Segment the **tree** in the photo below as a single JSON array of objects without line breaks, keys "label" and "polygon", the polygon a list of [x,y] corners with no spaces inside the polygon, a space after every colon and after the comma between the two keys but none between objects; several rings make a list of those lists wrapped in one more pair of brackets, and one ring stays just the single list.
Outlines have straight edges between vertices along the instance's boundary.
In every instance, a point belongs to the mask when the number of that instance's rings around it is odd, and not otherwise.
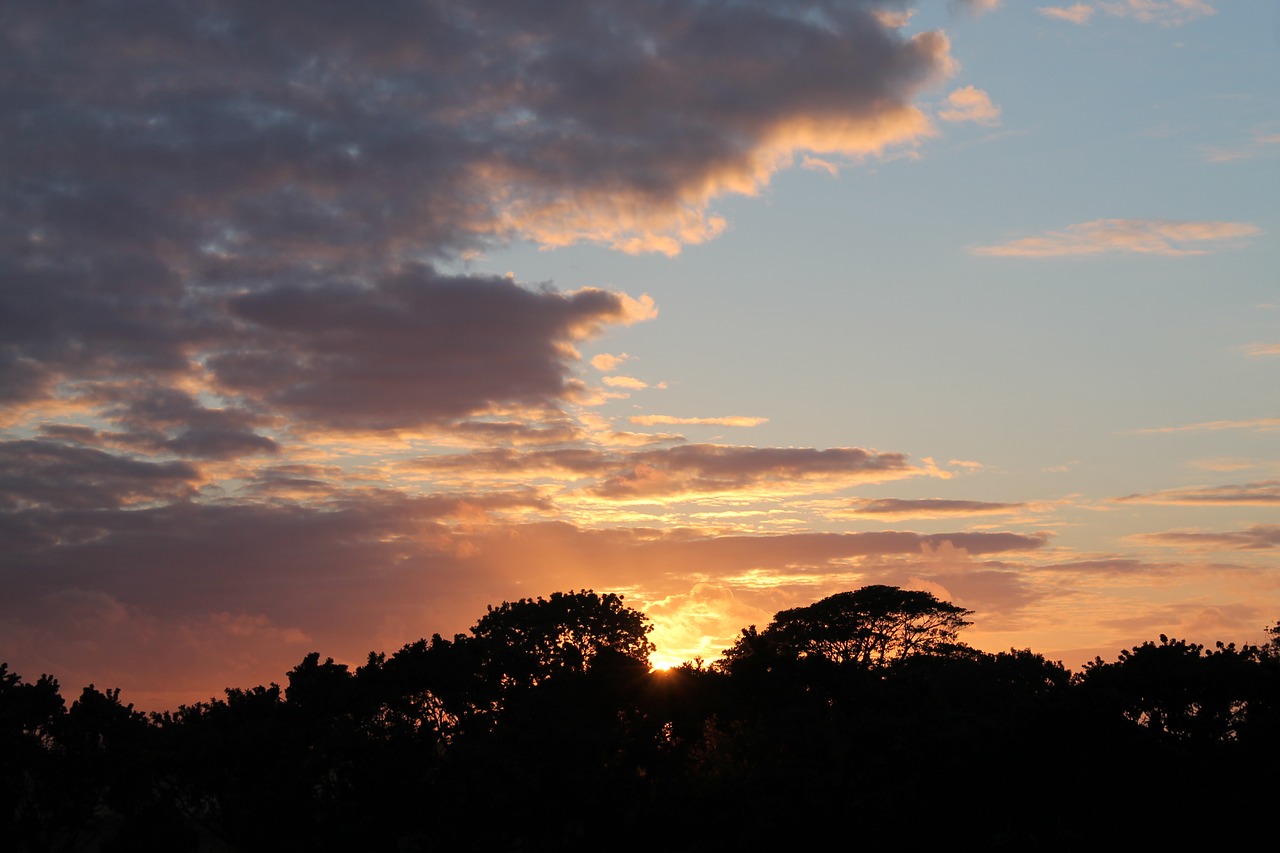
[{"label": "tree", "polygon": [[1101,707],[1147,729],[1178,740],[1215,741],[1236,741],[1249,731],[1251,717],[1262,685],[1259,648],[1251,646],[1240,648],[1219,642],[1214,650],[1207,650],[1203,645],[1159,635],[1159,644],[1150,641],[1121,652],[1117,661],[1108,664],[1099,658],[1085,665],[1078,680],[1088,695]]},{"label": "tree", "polygon": [[907,590],[885,585],[872,585],[853,591],[838,593],[810,605],[778,612],[763,632],[757,632],[754,626],[744,630],[736,645],[724,653],[730,663],[761,654],[798,659],[823,659],[837,663],[855,663],[867,667],[882,667],[912,655],[944,653],[957,647],[957,633],[971,623],[965,620],[972,612],[949,602],[941,601],[928,592]]},{"label": "tree", "polygon": [[583,672],[597,654],[607,649],[647,665],[654,646],[646,637],[653,628],[643,613],[625,605],[622,596],[612,593],[602,595],[586,590],[581,592],[553,593],[550,598],[522,599],[491,607],[470,631],[480,647],[482,664],[487,676],[503,686],[534,686],[557,672]]}]

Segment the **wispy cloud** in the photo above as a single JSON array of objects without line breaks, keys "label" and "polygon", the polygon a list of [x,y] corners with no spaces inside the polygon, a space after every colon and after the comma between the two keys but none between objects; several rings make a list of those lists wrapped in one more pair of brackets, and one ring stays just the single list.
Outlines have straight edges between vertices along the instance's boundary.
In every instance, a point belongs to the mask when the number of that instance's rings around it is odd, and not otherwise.
[{"label": "wispy cloud", "polygon": [[1259,418],[1242,420],[1218,420],[1175,426],[1158,427],[1135,430],[1134,434],[1152,434],[1199,431],[1216,431],[1238,429],[1245,429],[1265,431],[1280,429],[1280,418]]},{"label": "wispy cloud", "polygon": [[920,476],[939,476],[931,466],[913,466],[904,454],[879,452],[851,447],[826,449],[762,447],[713,444],[685,444],[679,446],[637,450],[601,450],[584,446],[533,450],[495,449],[425,456],[414,461],[412,468],[449,481],[477,482],[492,479],[521,482],[544,477],[573,480],[576,494],[612,501],[665,500],[702,496],[725,496],[735,500],[758,499],[769,496],[815,494],[838,491],[849,486]]},{"label": "wispy cloud", "polygon": [[1206,161],[1217,163],[1235,162],[1255,159],[1268,156],[1280,156],[1280,133],[1260,131],[1255,131],[1247,143],[1234,147],[1208,147],[1204,149]]},{"label": "wispy cloud", "polygon": [[1280,548],[1280,525],[1271,524],[1253,526],[1243,530],[1224,532],[1172,531],[1138,535],[1137,539],[1155,544],[1197,550],[1268,550]]},{"label": "wispy cloud", "polygon": [[1258,468],[1263,464],[1256,460],[1236,457],[1217,457],[1190,461],[1187,465],[1203,470],[1223,472],[1243,471]]},{"label": "wispy cloud", "polygon": [[619,388],[631,390],[642,390],[650,387],[648,383],[635,377],[623,375],[612,375],[603,377],[601,381],[606,385],[613,388]]},{"label": "wispy cloud", "polygon": [[1003,0],[957,0],[966,9],[976,14],[982,14],[994,11],[1001,6]]},{"label": "wispy cloud", "polygon": [[1132,18],[1145,23],[1155,23],[1167,26],[1178,26],[1198,18],[1215,14],[1216,10],[1213,5],[1205,0],[1119,0],[1115,2],[1100,2],[1097,6],[1110,15],[1121,17]]},{"label": "wispy cloud", "polygon": [[835,176],[839,174],[839,166],[829,160],[807,154],[804,154],[801,160],[801,167],[810,171],[820,171],[825,172],[831,176]]},{"label": "wispy cloud", "polygon": [[1198,506],[1212,505],[1221,506],[1274,506],[1280,503],[1280,480],[1268,480],[1241,484],[1171,489],[1148,493],[1133,494],[1115,499],[1122,502],[1169,505]]},{"label": "wispy cloud", "polygon": [[938,117],[944,121],[957,122],[973,122],[989,126],[1000,124],[1001,108],[993,103],[988,93],[969,85],[951,92],[946,99],[946,107],[938,112]]},{"label": "wispy cloud", "polygon": [[1070,6],[1060,6],[1038,7],[1036,11],[1045,16],[1081,25],[1086,24],[1096,11],[1094,7],[1081,3],[1077,3]]},{"label": "wispy cloud", "polygon": [[657,425],[699,425],[745,427],[752,427],[765,423],[769,420],[763,417],[741,416],[706,417],[679,417],[663,415],[638,415],[629,417],[629,421],[634,424],[650,426]]},{"label": "wispy cloud", "polygon": [[1165,26],[1179,26],[1201,17],[1212,15],[1217,11],[1208,0],[1112,0],[1112,2],[1099,2],[1095,5],[1076,3],[1069,6],[1052,6],[1038,7],[1037,11],[1042,15],[1080,25],[1087,24],[1098,9],[1113,17],[1129,18],[1145,23],[1153,23]]},{"label": "wispy cloud", "polygon": [[1214,221],[1188,221],[1121,219],[1101,219],[1069,226],[1061,231],[1052,231],[1040,236],[1020,238],[1005,243],[972,248],[970,252],[977,255],[1007,257],[1052,257],[1109,253],[1129,253],[1171,256],[1198,255],[1224,248],[1236,248],[1243,239],[1261,233],[1261,228],[1249,223]]},{"label": "wispy cloud", "polygon": [[1004,503],[967,500],[925,499],[898,499],[887,498],[850,502],[845,509],[835,511],[839,514],[877,518],[940,518],[1008,514],[1024,509],[1027,505],[1023,503]]}]

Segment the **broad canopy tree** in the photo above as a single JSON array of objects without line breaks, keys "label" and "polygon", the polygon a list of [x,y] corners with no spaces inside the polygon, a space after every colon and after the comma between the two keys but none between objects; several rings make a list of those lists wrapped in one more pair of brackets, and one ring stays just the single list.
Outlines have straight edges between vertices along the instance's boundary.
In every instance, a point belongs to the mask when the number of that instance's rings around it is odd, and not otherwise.
[{"label": "broad canopy tree", "polygon": [[757,632],[754,625],[744,630],[736,644],[723,654],[729,665],[758,654],[797,659],[823,659],[836,663],[850,663],[868,667],[882,667],[912,655],[942,653],[959,648],[957,637],[958,631],[971,624],[966,619],[972,612],[923,591],[906,590],[886,585],[871,585],[852,591],[838,593],[809,605],[778,612],[763,632]]},{"label": "broad canopy tree", "polygon": [[558,673],[585,671],[592,659],[604,651],[632,659],[647,666],[654,644],[647,638],[653,627],[643,613],[626,605],[622,596],[612,593],[600,595],[591,590],[552,593],[551,598],[522,599],[490,608],[471,630],[473,643],[479,644],[483,669],[490,678],[504,687],[531,687]]}]

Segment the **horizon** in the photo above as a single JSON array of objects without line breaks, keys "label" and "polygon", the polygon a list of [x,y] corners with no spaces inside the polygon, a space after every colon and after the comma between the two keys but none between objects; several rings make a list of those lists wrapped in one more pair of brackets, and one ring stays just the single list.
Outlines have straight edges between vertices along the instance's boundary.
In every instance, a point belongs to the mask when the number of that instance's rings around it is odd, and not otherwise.
[{"label": "horizon", "polygon": [[1196,643],[1257,643],[1280,616],[1280,464],[1275,383],[1280,366],[1280,91],[1280,7],[1262,0],[1123,0],[1018,4],[989,0],[820,0],[814,3],[566,2],[542,10],[504,1],[397,0],[378,7],[213,0],[199,16],[166,0],[145,0],[123,11],[90,1],[70,15],[47,3],[6,10],[0,171],[0,397],[1,658],[27,679],[49,672],[64,685],[114,687],[139,708],[167,708],[278,679],[312,650],[350,665],[426,636],[465,633],[490,605],[580,588],[619,593],[654,622],[655,666],[716,657],[748,626],[840,591],[877,583],[922,591],[975,612],[961,640],[987,653],[1028,648],[1073,670],[1164,634]]}]

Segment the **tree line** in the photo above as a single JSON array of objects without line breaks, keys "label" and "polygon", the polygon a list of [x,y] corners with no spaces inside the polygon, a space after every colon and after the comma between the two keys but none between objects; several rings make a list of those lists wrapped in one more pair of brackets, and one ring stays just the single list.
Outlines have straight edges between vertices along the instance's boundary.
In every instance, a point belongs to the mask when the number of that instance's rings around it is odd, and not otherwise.
[{"label": "tree line", "polygon": [[390,654],[373,653],[355,669],[310,653],[278,684],[226,690],[224,697],[147,715],[122,702],[119,691],[88,686],[68,705],[50,674],[29,683],[0,663],[0,844],[17,851],[264,850],[726,850],[765,844],[922,847],[963,842],[999,850],[1075,849],[1086,843],[1221,845],[1271,831],[1280,744],[1280,622],[1262,644],[1204,646],[1162,636],[1074,672],[1027,649],[990,654],[968,647],[957,637],[973,613],[923,592],[873,585],[777,613],[765,628],[747,627],[721,660],[652,671],[649,620],[615,594],[575,591],[491,606],[467,634],[418,640]]}]

